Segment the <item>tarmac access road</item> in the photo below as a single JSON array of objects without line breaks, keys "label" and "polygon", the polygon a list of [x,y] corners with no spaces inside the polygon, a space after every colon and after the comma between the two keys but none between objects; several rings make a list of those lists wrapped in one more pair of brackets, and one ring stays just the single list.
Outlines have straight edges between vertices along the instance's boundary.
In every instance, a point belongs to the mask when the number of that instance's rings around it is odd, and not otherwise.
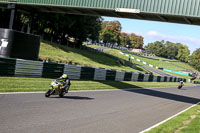
[{"label": "tarmac access road", "polygon": [[43,93],[39,94],[0,94],[0,133],[137,133],[146,129],[168,118],[200,101],[200,88],[198,87],[184,87],[182,91],[174,87],[162,88],[140,89],[121,90],[99,91],[91,91],[69,92],[65,97],[61,98],[54,96],[49,98],[45,98]]},{"label": "tarmac access road", "polygon": [[145,66],[139,65],[140,66],[145,69],[149,71],[153,72],[159,75],[164,76],[175,77],[179,77],[174,75],[173,75],[163,71],[153,68]]}]

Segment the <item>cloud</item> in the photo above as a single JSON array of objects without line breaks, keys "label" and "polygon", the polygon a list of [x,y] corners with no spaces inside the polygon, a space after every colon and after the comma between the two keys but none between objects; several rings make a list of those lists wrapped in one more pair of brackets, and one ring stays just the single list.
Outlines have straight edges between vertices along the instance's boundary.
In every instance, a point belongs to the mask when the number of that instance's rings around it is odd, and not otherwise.
[{"label": "cloud", "polygon": [[175,36],[163,34],[156,31],[155,31],[151,30],[153,31],[149,31],[146,33],[139,33],[144,37],[144,41],[147,43],[151,42],[164,40],[166,41],[170,41],[175,43],[179,43],[187,45],[191,51],[191,52],[195,50],[196,48],[200,48],[200,40],[199,38],[184,36]]},{"label": "cloud", "polygon": [[160,34],[158,32],[154,31],[149,31],[148,33],[147,31],[147,36],[151,37],[156,36],[160,36]]}]

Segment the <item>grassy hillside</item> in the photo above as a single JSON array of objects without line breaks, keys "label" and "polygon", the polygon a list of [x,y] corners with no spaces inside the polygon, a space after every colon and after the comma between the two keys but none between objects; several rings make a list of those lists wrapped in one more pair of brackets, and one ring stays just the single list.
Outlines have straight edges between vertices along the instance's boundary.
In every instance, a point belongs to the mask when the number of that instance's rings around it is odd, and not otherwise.
[{"label": "grassy hillside", "polygon": [[[133,60],[130,61],[134,64],[135,64],[136,68],[134,69],[130,67],[125,65],[121,65],[117,60],[107,56],[101,53],[96,53],[85,50],[72,48],[57,44],[41,43],[39,56],[40,60],[46,60],[54,62],[68,63],[87,66],[94,67],[106,68],[122,70],[128,71],[139,72],[148,72],[139,66],[140,65],[144,65],[143,63]],[[193,67],[186,63],[181,62],[177,60],[173,60],[162,58],[156,57],[152,57],[140,56],[129,54],[130,55],[155,66],[161,67],[172,70],[178,71],[188,69],[195,71],[196,71]],[[129,58],[125,56],[120,54],[120,50],[114,49],[106,49],[104,52],[111,55],[127,61],[129,61]],[[96,48],[100,46],[93,45],[89,45],[90,48]],[[188,79],[190,78],[188,75],[187,77],[183,77]],[[176,75],[181,77],[183,76],[181,75]]]},{"label": "grassy hillside", "polygon": [[[193,71],[198,72],[197,70],[196,70],[191,66],[187,63],[181,62],[177,60],[173,59],[169,59],[160,57],[150,57],[138,55],[129,54],[129,55],[139,59],[155,66],[161,67],[172,70],[178,71],[182,70],[189,69]],[[120,50],[112,49],[106,49],[104,52],[108,54],[114,55],[127,61],[129,61],[129,58],[126,56],[119,54]],[[176,76],[188,79],[192,79],[191,78],[190,76],[186,76],[178,74],[167,72],[165,73],[169,73],[173,75],[177,75]],[[132,60],[131,58],[131,62],[137,66],[140,65],[144,65],[144,64],[135,60]],[[100,47],[98,46],[95,47],[95,45],[89,45],[89,47],[93,48]]]},{"label": "grassy hillside", "polygon": [[[162,58],[152,57],[140,56],[129,54],[130,55],[143,61],[153,65],[156,66],[172,70],[178,71],[188,69],[195,71],[198,71],[193,68],[193,67],[186,63],[178,61],[179,60],[173,60]],[[140,64],[139,62],[135,61],[135,63],[139,63]]]},{"label": "grassy hillside", "polygon": [[131,68],[131,67],[119,64],[117,60],[104,55],[105,54],[100,53],[96,53],[85,50],[78,49],[72,48],[65,46],[57,44],[44,43],[43,41],[40,46],[39,59],[42,60],[47,60],[53,62],[68,63],[72,64],[88,66],[95,67],[106,68],[122,70],[128,71],[139,72],[145,72],[147,71],[142,68],[138,67],[135,69]]}]

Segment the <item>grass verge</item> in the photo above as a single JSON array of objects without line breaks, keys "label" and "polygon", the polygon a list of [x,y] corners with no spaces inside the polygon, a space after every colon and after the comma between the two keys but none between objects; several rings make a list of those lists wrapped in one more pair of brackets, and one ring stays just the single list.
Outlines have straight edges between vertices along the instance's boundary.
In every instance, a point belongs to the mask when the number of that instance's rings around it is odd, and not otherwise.
[{"label": "grass verge", "polygon": [[55,62],[71,64],[87,66],[92,67],[96,67],[113,69],[120,70],[138,72],[145,72],[145,70],[141,68],[139,69],[133,69],[133,68],[126,65],[121,65],[117,60],[107,56],[101,53],[96,53],[88,51],[89,50],[79,49],[73,48],[62,45],[57,44],[53,43],[47,43],[43,42],[40,44],[39,59],[42,60],[46,60],[50,62]]},{"label": "grass verge", "polygon": [[[178,81],[177,83],[171,82],[170,83],[166,82],[141,82],[123,81],[119,82],[115,81],[88,81],[72,80],[70,90],[95,90],[114,89],[118,89],[137,88],[142,88],[161,87],[174,87],[178,86]],[[50,82],[54,79],[44,78],[33,78],[15,77],[0,77],[0,92],[24,92],[41,91],[45,91],[49,88]],[[192,84],[187,84],[186,82],[185,86],[192,86]]]},{"label": "grass verge", "polygon": [[162,124],[161,125],[154,128],[149,131],[145,132],[146,133],[199,133],[200,131],[200,106],[199,104],[197,105],[175,117]]}]

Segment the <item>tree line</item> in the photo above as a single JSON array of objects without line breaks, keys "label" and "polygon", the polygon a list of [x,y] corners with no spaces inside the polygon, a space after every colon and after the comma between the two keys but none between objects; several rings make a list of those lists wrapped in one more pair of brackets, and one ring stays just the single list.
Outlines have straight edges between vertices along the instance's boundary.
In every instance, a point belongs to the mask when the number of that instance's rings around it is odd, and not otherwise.
[{"label": "tree line", "polygon": [[[14,25],[14,30],[25,32],[29,31],[29,33],[35,34],[39,35],[46,40],[53,41],[64,45],[69,43],[70,38],[73,38],[74,40],[73,46],[80,47],[84,41],[91,40],[94,42],[99,42],[100,39],[106,44],[126,46],[138,48],[143,48],[143,37],[137,35],[133,33],[130,34],[126,33],[121,33],[122,27],[119,21],[103,21],[103,17],[91,16],[78,15],[64,14],[60,14],[43,12],[31,14],[27,14],[23,12],[17,12],[16,15]],[[0,27],[4,28],[8,28],[10,13],[10,11],[5,9],[0,9],[0,16],[5,21],[0,21]]]},{"label": "tree line", "polygon": [[160,57],[162,57],[172,59],[176,59],[181,61],[184,62],[188,63],[192,66],[199,71],[200,71],[200,48],[195,50],[190,56],[190,51],[188,47],[188,46],[185,45],[180,43],[174,43],[169,41],[165,41],[163,40],[161,41],[157,41],[152,43],[148,43],[148,45],[144,47],[149,50],[154,54]]},{"label": "tree line", "polygon": [[169,41],[165,41],[163,40],[161,41],[157,41],[153,43],[148,43],[148,45],[144,47],[149,50],[154,54],[160,57],[162,57],[172,59],[176,59],[184,62],[188,62],[189,60],[190,51],[187,46],[180,43],[174,43]]},{"label": "tree line", "polygon": [[[23,12],[17,12],[15,18],[13,29],[19,31],[24,32],[28,32],[32,34],[35,34],[39,35],[46,40],[56,42],[65,45],[69,43],[70,38],[74,38],[74,43],[70,44],[76,47],[80,47],[85,40],[86,42],[87,38],[89,38],[93,40],[98,40],[100,29],[101,31],[101,25],[103,20],[101,17],[91,16],[78,15],[64,14],[41,12],[32,14],[28,14]],[[4,19],[4,21],[0,21],[0,27],[3,28],[8,28],[9,23],[10,11],[5,9],[0,9],[0,17]]]},{"label": "tree line", "polygon": [[189,64],[193,66],[193,67],[199,71],[200,71],[200,48],[199,48],[195,50],[190,57],[190,59]]},{"label": "tree line", "polygon": [[143,39],[145,39],[141,36],[139,36],[134,33],[129,34],[124,32],[121,32],[122,28],[122,27],[119,21],[103,21],[101,28],[101,29],[99,37],[100,40],[103,40],[103,43],[106,44],[108,43],[112,45],[111,46],[115,44],[119,46],[129,47],[136,48],[143,48]]}]

